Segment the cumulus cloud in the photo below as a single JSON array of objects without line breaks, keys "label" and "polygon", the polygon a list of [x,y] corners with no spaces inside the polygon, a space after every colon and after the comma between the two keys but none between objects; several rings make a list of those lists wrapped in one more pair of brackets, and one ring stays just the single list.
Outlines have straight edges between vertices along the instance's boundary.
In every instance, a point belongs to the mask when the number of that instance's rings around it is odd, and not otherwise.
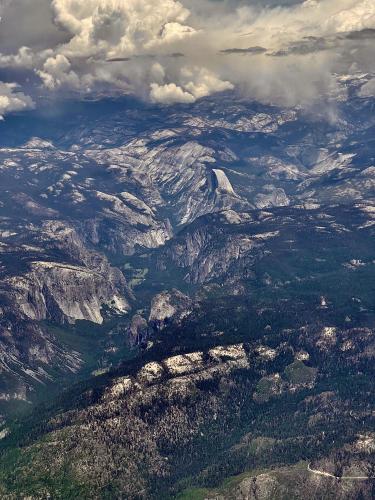
[{"label": "cumulus cloud", "polygon": [[204,68],[194,67],[196,68],[184,68],[181,72],[181,77],[184,82],[184,88],[193,95],[196,100],[210,95],[213,93],[220,92],[227,90],[231,90],[235,87],[231,82],[222,80],[213,73]]},{"label": "cumulus cloud", "polygon": [[[35,72],[45,90],[54,91],[63,89],[90,93],[97,88],[110,90],[114,88],[163,104],[188,103],[212,94],[236,88],[255,99],[287,105],[303,105],[326,93],[334,91],[335,75],[348,72],[355,62],[359,71],[374,71],[373,47],[375,28],[375,2],[371,0],[216,0],[84,0],[35,0],[35,8],[47,25],[45,31],[43,24],[39,26],[42,43],[35,43],[35,27],[31,34],[22,36],[20,41],[30,40],[30,46],[23,42],[15,50],[0,54],[0,68],[21,68]],[[9,15],[11,26],[18,11],[21,18],[23,0],[8,0],[8,6],[3,12],[3,24]]]},{"label": "cumulus cloud", "polygon": [[[232,90],[234,87],[232,83],[228,81],[224,81],[220,79],[213,73],[203,68],[183,68],[181,72],[181,86],[178,86],[174,83],[165,84],[151,83],[150,87],[151,89],[150,96],[153,102],[157,102],[166,104],[179,103],[192,103],[201,98],[211,95],[212,93],[221,92],[227,90]],[[159,80],[164,80],[165,76],[165,70],[158,64],[157,69],[159,73]]]},{"label": "cumulus cloud", "polygon": [[[178,73],[172,81],[166,81],[168,68],[164,69],[161,64],[151,65],[151,60],[159,56],[169,57],[173,53],[175,60],[178,53],[172,50],[175,45],[189,39],[196,34],[196,30],[186,23],[190,13],[178,0],[162,0],[156,3],[150,0],[87,0],[83,3],[72,0],[53,0],[51,4],[56,24],[70,34],[69,40],[56,48],[56,55],[47,59],[41,69],[37,69],[37,73],[47,88],[51,90],[61,87],[88,90],[96,84],[112,84],[125,90],[146,94],[149,87],[149,97],[154,101],[165,103],[194,101],[196,92],[187,93],[178,86]],[[134,61],[131,65],[126,66],[114,65],[110,67],[104,66],[102,62],[124,63]]]},{"label": "cumulus cloud", "polygon": [[92,56],[105,54],[106,58],[125,57],[136,53],[153,50],[194,35],[196,29],[185,24],[190,13],[178,0],[160,0],[156,2],[149,0],[129,0],[125,2],[121,0],[85,0],[85,2],[78,2],[74,0],[52,0],[52,6],[56,22],[72,35],[70,41],[61,48],[67,56]]},{"label": "cumulus cloud", "polygon": [[22,111],[27,109],[31,109],[34,107],[34,103],[32,99],[28,96],[18,90],[18,85],[14,83],[6,83],[0,82],[0,120],[3,120],[5,114],[11,112]]},{"label": "cumulus cloud", "polygon": [[154,102],[166,104],[179,103],[191,103],[195,102],[194,96],[190,93],[185,91],[180,87],[173,83],[161,85],[152,82],[150,86],[151,90],[150,95],[152,101]]},{"label": "cumulus cloud", "polygon": [[54,57],[49,57],[43,65],[43,69],[37,71],[46,88],[53,90],[64,85],[66,85],[72,88],[80,88],[81,84],[79,77],[71,68],[71,64],[67,58],[63,54],[59,54]]},{"label": "cumulus cloud", "polygon": [[47,49],[43,51],[39,52],[34,51],[29,47],[23,46],[18,49],[17,53],[11,54],[0,54],[0,68],[14,68],[27,69],[31,70],[41,64],[50,56],[54,53],[52,49]]}]

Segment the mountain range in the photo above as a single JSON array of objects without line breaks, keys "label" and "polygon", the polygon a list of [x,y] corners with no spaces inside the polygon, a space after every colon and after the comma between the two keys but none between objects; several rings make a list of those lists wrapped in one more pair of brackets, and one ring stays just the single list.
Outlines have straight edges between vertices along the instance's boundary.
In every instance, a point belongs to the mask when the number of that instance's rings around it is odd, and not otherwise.
[{"label": "mountain range", "polygon": [[374,432],[375,212],[375,98],[361,96],[358,91],[373,75],[355,74],[337,78],[343,96],[332,95],[324,109],[283,108],[251,102],[229,91],[186,105],[164,106],[140,103],[125,97],[72,101],[54,114],[43,108],[10,117],[0,125],[0,346],[0,402],[1,421],[0,498],[161,498],[198,499],[371,498],[374,493]]}]

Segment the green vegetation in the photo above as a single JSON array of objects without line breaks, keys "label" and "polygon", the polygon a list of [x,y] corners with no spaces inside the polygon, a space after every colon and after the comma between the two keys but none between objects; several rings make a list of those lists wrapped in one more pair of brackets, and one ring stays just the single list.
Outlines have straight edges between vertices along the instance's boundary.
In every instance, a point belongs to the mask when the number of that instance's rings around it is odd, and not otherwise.
[{"label": "green vegetation", "polygon": [[290,383],[295,384],[308,384],[313,383],[316,377],[317,372],[316,368],[309,367],[305,365],[302,361],[296,361],[285,368],[284,372],[287,379]]},{"label": "green vegetation", "polygon": [[[150,499],[200,499],[212,494],[230,495],[242,480],[254,476],[260,471],[271,473],[289,491],[293,491],[297,472],[305,480],[306,469],[294,465],[322,459],[352,443],[358,434],[369,432],[374,428],[373,414],[368,410],[374,407],[372,330],[375,323],[375,266],[353,269],[343,265],[356,255],[354,242],[344,246],[340,236],[317,241],[317,248],[311,248],[312,240],[306,232],[295,235],[300,239],[293,250],[287,242],[292,235],[269,242],[269,253],[252,254],[253,261],[236,260],[226,274],[204,286],[183,282],[187,270],[176,263],[163,270],[163,258],[170,258],[168,247],[165,255],[155,252],[132,258],[125,265],[125,270],[137,292],[133,309],[142,308],[147,316],[150,299],[161,290],[174,287],[195,292],[193,311],[179,322],[170,321],[162,331],[153,329],[151,349],[130,349],[124,338],[128,320],[108,318],[104,324],[97,326],[82,322],[70,327],[48,326],[61,343],[80,353],[86,364],[75,385],[11,426],[11,435],[0,443],[0,492],[18,497],[22,494],[43,495],[48,489],[54,498],[88,498],[139,498],[140,492]],[[117,396],[108,396],[109,387],[122,377],[135,377],[146,362],[159,361],[180,354],[202,351],[209,363],[208,351],[214,347],[242,343],[249,363],[234,370],[214,371],[212,375],[171,384],[165,375],[160,381]],[[228,235],[246,234],[246,227],[215,227],[216,235],[207,253],[223,246]],[[335,327],[335,339],[327,343],[322,333],[327,325]],[[359,237],[356,244],[365,257],[369,257],[368,241]],[[328,307],[322,307],[321,296],[327,297]],[[304,361],[299,360],[301,351],[309,354]]]},{"label": "green vegetation", "polygon": [[129,282],[129,286],[133,289],[141,284],[146,278],[149,271],[147,267],[143,269],[138,269],[134,270],[132,277]]},{"label": "green vegetation", "polygon": [[[81,499],[90,498],[89,489],[75,481],[69,469],[68,463],[65,463],[58,471],[51,471],[49,468],[48,456],[41,457],[36,448],[29,448],[20,450],[16,449],[7,454],[7,460],[1,463],[0,476],[0,496],[11,495],[15,500],[24,496],[35,496],[39,497],[43,495],[48,498],[49,492],[54,491],[53,497],[60,500]],[[6,490],[2,487],[6,483]]]},{"label": "green vegetation", "polygon": [[204,500],[210,492],[210,490],[201,488],[192,488],[185,490],[177,495],[176,500]]},{"label": "green vegetation", "polygon": [[277,394],[277,385],[274,380],[267,378],[263,378],[257,383],[256,390],[256,391],[254,395],[255,396],[257,401],[260,402],[267,402],[273,395]]}]

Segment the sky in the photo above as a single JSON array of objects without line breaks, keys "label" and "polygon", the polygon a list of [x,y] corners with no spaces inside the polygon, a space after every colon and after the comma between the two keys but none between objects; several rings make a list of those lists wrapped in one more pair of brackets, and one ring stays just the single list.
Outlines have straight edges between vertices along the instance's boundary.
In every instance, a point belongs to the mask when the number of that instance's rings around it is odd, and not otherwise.
[{"label": "sky", "polygon": [[[338,92],[336,75],[359,72],[370,73],[375,71],[373,52],[375,41],[375,0],[369,0],[70,0],[0,0],[0,118],[11,112],[34,108],[39,99],[53,95],[116,93],[134,94],[138,98],[164,105],[190,103],[219,92],[232,90],[257,101],[285,106],[310,106],[325,95]],[[375,95],[375,78],[360,91],[365,96]]]}]

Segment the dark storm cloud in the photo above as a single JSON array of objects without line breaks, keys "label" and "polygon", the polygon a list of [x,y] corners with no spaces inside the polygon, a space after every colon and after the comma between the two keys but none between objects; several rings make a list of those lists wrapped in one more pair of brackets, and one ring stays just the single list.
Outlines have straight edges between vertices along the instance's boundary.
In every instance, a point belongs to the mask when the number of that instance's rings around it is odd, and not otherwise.
[{"label": "dark storm cloud", "polygon": [[219,52],[222,54],[231,55],[236,54],[240,55],[243,54],[243,55],[247,54],[251,55],[264,53],[268,50],[266,48],[258,46],[253,46],[255,47],[241,48],[232,48],[224,49]]},{"label": "dark storm cloud", "polygon": [[268,55],[276,57],[283,57],[294,54],[295,55],[306,55],[326,50],[333,48],[337,45],[338,37],[331,38],[327,38],[317,37],[309,36],[311,37],[306,37],[300,41],[292,44],[285,48],[279,50]]},{"label": "dark storm cloud", "polygon": [[346,33],[346,38],[352,40],[368,40],[375,39],[375,29],[372,29],[368,28],[370,29],[365,29],[358,31],[353,31],[347,34]]},{"label": "dark storm cloud", "polygon": [[112,63],[119,62],[127,62],[131,60],[131,58],[127,57],[117,57],[115,58],[111,58],[106,60],[106,62]]},{"label": "dark storm cloud", "polygon": [[[339,48],[343,50],[352,48],[353,44],[348,45],[344,42],[360,42],[375,39],[375,29],[366,29],[358,31],[354,31],[324,38],[311,36],[305,37],[301,40],[291,44],[290,45],[275,52],[270,53],[266,55],[277,57],[285,57],[291,55],[306,55],[328,50],[338,50]],[[356,44],[355,47],[360,48],[360,44]]]},{"label": "dark storm cloud", "polygon": [[70,38],[68,34],[57,27],[53,22],[53,18],[51,10],[51,0],[10,0],[2,3],[1,15],[2,19],[0,30],[0,45],[2,53],[9,53],[16,52],[20,47],[25,46],[30,47],[36,50],[42,50],[66,41]]}]

